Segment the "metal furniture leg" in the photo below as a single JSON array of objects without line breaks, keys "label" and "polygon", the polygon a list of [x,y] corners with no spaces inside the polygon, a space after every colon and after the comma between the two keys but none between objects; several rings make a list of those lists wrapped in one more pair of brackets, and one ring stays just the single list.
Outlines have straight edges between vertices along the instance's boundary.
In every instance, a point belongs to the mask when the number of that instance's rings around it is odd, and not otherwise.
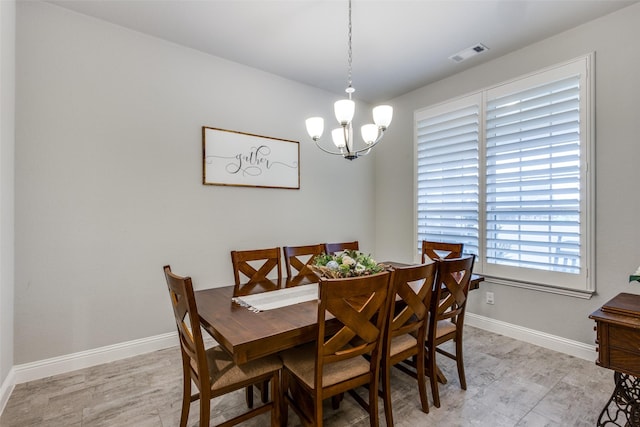
[{"label": "metal furniture leg", "polygon": [[614,374],[615,388],[610,398],[599,416],[597,426],[600,427],[609,427],[613,426],[624,427],[640,427],[640,379],[636,377],[615,371]]}]

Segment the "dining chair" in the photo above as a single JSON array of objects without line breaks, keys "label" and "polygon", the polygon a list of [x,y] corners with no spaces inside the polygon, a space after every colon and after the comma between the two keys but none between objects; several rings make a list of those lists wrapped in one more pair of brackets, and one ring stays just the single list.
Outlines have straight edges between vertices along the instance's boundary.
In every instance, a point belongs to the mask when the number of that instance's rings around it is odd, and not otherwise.
[{"label": "dining chair", "polygon": [[429,259],[434,260],[454,258],[459,258],[462,256],[463,248],[463,243],[436,242],[423,240],[422,243],[422,262],[424,263]]},{"label": "dining chair", "polygon": [[[200,400],[200,427],[209,426],[211,409],[211,399],[246,387],[252,384],[271,382],[271,390],[272,400],[224,422],[219,426],[232,426],[263,413],[271,411],[271,425],[278,425],[280,418],[280,405],[279,376],[282,364],[278,356],[269,356],[240,365],[236,365],[229,354],[218,346],[205,349],[191,278],[178,276],[171,272],[171,268],[167,265],[163,268],[174,313],[181,348],[183,375],[183,394],[180,427],[187,426],[190,403],[196,400]],[[192,382],[197,386],[199,393],[191,394]]]},{"label": "dining chair", "polygon": [[[321,278],[319,285],[319,297],[317,317],[317,341],[280,353],[283,362],[282,381],[282,414],[283,426],[287,421],[289,405],[299,417],[303,425],[323,426],[323,400],[349,391],[356,401],[368,411],[371,426],[378,426],[378,392],[381,354],[384,330],[391,300],[390,273],[386,271],[372,275],[334,279]],[[352,389],[367,384],[369,389],[368,403]]]},{"label": "dining chair", "polygon": [[[425,345],[427,324],[437,267],[437,263],[429,263],[420,265],[395,268],[392,274],[392,298],[395,302],[390,311],[384,338],[384,350],[382,354],[381,373],[382,394],[384,405],[386,422],[387,426],[393,426],[393,419],[390,384],[390,372],[392,366],[396,366],[402,371],[417,379],[420,400],[423,412],[428,413],[429,409],[426,387],[425,372]],[[401,363],[410,358],[415,358],[415,372],[407,368]]]},{"label": "dining chair", "polygon": [[325,244],[314,244],[316,245],[294,246],[287,246],[283,247],[284,257],[287,276],[289,279],[289,283],[295,284],[295,282],[308,277],[315,278],[315,273],[309,268],[309,264],[313,263],[314,258],[318,255],[321,255],[325,250]]},{"label": "dining chair", "polygon": [[[274,248],[236,251],[231,251],[231,257],[234,275],[234,296],[238,296],[247,295],[257,290],[262,291],[276,290],[280,285],[279,281],[282,279],[281,262],[281,250],[279,246]],[[275,271],[278,279],[274,282],[269,276]]]},{"label": "dining chair", "polygon": [[[238,250],[231,251],[231,256],[234,275],[234,286],[233,297],[242,296],[260,292],[271,291],[278,289],[282,286],[281,255],[281,250],[279,246],[274,248],[259,249],[236,251]],[[265,382],[257,387],[260,391],[262,403],[268,402],[268,383]],[[246,388],[246,402],[248,407],[253,407],[253,386],[251,385]],[[276,278],[269,278],[269,276],[274,270],[278,273]]]},{"label": "dining chair", "polygon": [[330,255],[340,251],[349,250],[359,250],[359,245],[358,241],[351,241],[353,242],[331,243],[325,243],[325,253]]},{"label": "dining chair", "polygon": [[[440,407],[436,356],[436,352],[456,361],[460,385],[463,390],[467,389],[463,359],[463,327],[470,281],[474,263],[474,254],[463,258],[443,259],[436,261],[437,267],[437,279],[435,283],[430,312],[430,316],[425,344],[427,353],[426,358],[434,403],[435,407]],[[442,344],[454,339],[455,345],[454,354],[437,347]]]}]

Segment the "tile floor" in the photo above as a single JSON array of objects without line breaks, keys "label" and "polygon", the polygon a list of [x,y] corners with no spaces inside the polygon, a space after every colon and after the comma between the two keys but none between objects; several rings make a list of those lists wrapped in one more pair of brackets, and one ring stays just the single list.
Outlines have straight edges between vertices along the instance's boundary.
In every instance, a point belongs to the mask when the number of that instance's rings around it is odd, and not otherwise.
[{"label": "tile floor", "polygon": [[[454,362],[441,355],[438,359],[439,365],[449,380],[440,390],[442,406],[438,408],[431,406],[429,414],[421,413],[415,380],[396,371],[391,379],[395,426],[484,426],[488,427],[527,426],[595,426],[599,414],[613,389],[613,373],[590,362],[467,326],[465,330],[465,361],[468,389],[464,391],[460,389]],[[181,367],[179,351],[177,347],[18,385],[14,390],[0,419],[0,427],[44,426],[49,427],[100,427],[104,426],[173,427],[179,425],[181,394]],[[369,426],[367,415],[347,394],[339,410],[335,411],[325,404],[325,426]],[[219,423],[227,416],[244,409],[244,391],[212,400],[212,423]],[[248,426],[261,427],[270,424],[266,414],[247,423]],[[198,403],[191,405],[189,426],[197,426]],[[290,411],[289,426],[300,425],[297,417]],[[381,425],[385,425],[383,408],[380,400]]]}]

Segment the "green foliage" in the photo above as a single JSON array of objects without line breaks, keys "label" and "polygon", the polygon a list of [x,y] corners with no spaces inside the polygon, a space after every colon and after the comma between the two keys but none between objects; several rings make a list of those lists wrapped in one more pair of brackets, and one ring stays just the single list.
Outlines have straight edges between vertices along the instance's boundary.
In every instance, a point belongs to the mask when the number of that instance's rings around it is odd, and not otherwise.
[{"label": "green foliage", "polygon": [[371,256],[355,250],[348,250],[332,255],[322,254],[315,257],[314,264],[310,267],[319,274],[328,277],[350,277],[374,274],[385,270],[385,265],[377,263]]}]

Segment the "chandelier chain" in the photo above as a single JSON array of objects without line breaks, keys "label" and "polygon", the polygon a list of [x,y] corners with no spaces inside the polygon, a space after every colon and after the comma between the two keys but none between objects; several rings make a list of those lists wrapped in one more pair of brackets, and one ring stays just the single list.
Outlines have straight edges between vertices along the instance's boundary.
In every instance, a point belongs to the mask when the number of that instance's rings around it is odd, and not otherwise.
[{"label": "chandelier chain", "polygon": [[349,0],[348,5],[348,89],[347,91],[349,95],[349,99],[351,99],[352,90],[348,90],[352,88],[352,11],[351,0]]}]

